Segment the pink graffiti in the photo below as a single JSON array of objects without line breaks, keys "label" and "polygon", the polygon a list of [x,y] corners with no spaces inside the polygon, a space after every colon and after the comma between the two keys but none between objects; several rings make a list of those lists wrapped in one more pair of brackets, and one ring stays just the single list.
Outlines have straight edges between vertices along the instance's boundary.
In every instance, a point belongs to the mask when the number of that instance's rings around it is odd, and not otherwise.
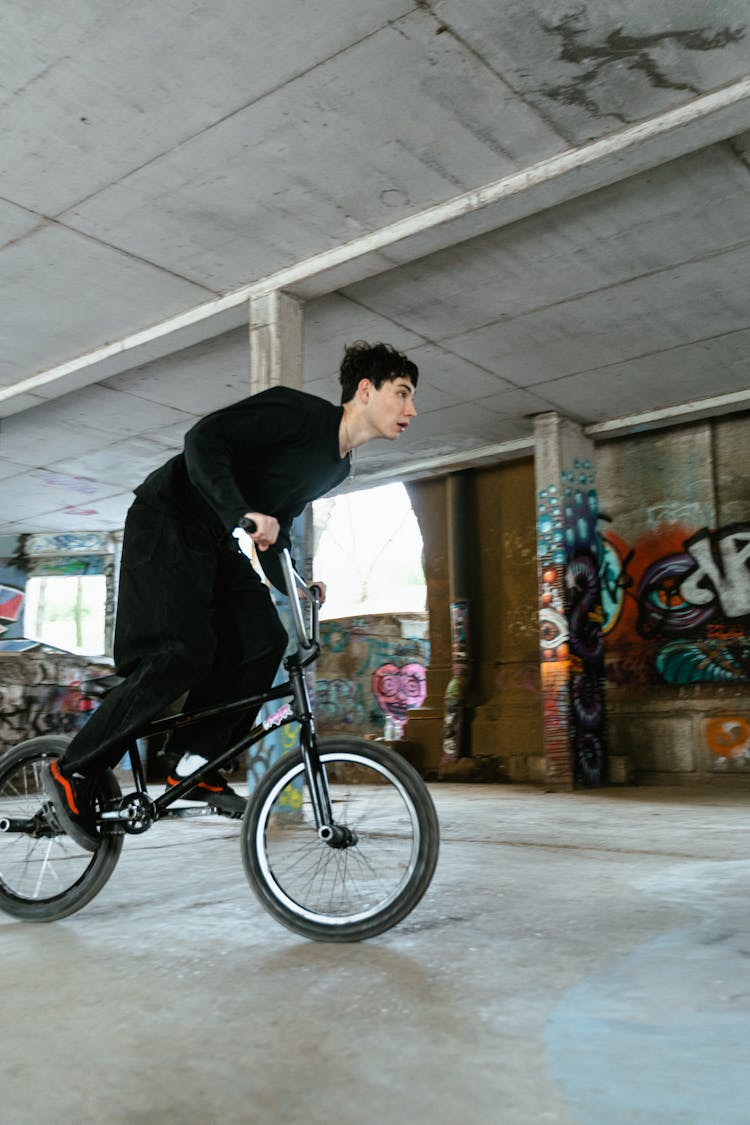
[{"label": "pink graffiti", "polygon": [[38,470],[30,474],[48,485],[55,487],[63,487],[84,494],[91,494],[95,492],[97,487],[95,481],[90,478],[79,476],[70,476],[52,471]]},{"label": "pink graffiti", "polygon": [[395,719],[404,720],[409,708],[420,707],[426,696],[426,675],[424,667],[417,663],[411,663],[398,667],[391,663],[386,663],[378,668],[372,675],[372,685],[378,704],[383,712]]}]

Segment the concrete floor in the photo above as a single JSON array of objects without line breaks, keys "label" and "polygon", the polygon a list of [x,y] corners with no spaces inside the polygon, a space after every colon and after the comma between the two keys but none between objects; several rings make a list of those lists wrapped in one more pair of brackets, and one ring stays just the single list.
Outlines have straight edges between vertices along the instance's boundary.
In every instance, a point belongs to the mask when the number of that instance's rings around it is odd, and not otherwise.
[{"label": "concrete floor", "polygon": [[520,1125],[551,1122],[581,1125],[746,1125],[750,1120],[750,920],[748,794],[631,788],[558,795],[518,786],[435,785],[433,792],[442,824],[443,848],[432,888],[417,910],[395,930],[363,945],[312,944],[291,934],[263,913],[244,882],[236,823],[211,818],[158,825],[145,836],[128,839],[113,879],[93,903],[64,922],[33,927],[0,915],[2,1046],[0,1061],[1,1125],[160,1123],[397,1123]]}]

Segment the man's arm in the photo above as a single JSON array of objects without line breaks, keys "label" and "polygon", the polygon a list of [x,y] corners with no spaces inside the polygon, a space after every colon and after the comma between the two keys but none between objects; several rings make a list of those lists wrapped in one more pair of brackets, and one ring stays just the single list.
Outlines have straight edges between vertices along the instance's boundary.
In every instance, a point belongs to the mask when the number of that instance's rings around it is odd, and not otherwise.
[{"label": "man's arm", "polygon": [[[245,458],[262,463],[265,456],[272,457],[274,450],[295,439],[299,420],[294,412],[274,402],[266,402],[262,393],[201,419],[185,436],[184,455],[190,481],[216,513],[227,530],[232,530],[244,514],[252,515],[255,506],[252,495],[243,495],[238,487],[233,468],[233,458]],[[262,537],[273,543],[271,525],[263,524]],[[255,512],[265,518],[273,518],[265,513]]]}]

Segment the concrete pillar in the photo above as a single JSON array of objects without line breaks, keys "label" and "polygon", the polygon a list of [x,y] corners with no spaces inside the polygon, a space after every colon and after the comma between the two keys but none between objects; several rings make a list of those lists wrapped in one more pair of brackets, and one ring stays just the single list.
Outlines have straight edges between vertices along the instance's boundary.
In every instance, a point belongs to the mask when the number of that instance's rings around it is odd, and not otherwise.
[{"label": "concrete pillar", "polygon": [[473,513],[469,475],[464,472],[450,474],[447,479],[446,497],[447,503],[448,549],[452,663],[452,675],[446,690],[443,741],[443,762],[454,762],[465,754],[465,714],[467,695],[471,680],[473,657],[471,649],[470,609],[471,605],[471,560],[473,553]]},{"label": "concrete pillar", "polygon": [[444,702],[445,692],[451,676],[451,640],[449,614],[449,570],[446,519],[446,478],[407,482],[406,488],[420,527],[424,545],[424,562],[429,620],[430,660],[426,673],[427,693],[423,706],[409,711],[405,731],[405,744],[399,743],[399,750],[406,745],[414,746],[413,764],[425,774],[435,776],[440,769],[443,755]]},{"label": "concrete pillar", "polygon": [[535,417],[535,473],[538,502],[537,523],[541,684],[544,710],[543,738],[547,784],[557,788],[602,785],[607,779],[607,760],[602,601],[600,580],[601,540],[598,531],[598,502],[595,484],[594,446],[577,424],[552,412]]},{"label": "concrete pillar", "polygon": [[538,593],[536,571],[535,481],[533,459],[525,458],[476,470],[474,474],[476,517],[474,536],[474,553],[477,565],[472,640],[474,659],[472,697],[471,750],[474,761],[488,779],[545,783],[542,728],[543,713],[540,689],[538,625]]},{"label": "concrete pillar", "polygon": [[301,301],[280,290],[249,300],[250,363],[250,389],[252,395],[267,388],[280,385],[301,389],[303,385],[303,306]]},{"label": "concrete pillar", "polygon": [[[250,383],[251,395],[276,386],[303,389],[303,303],[283,291],[279,290],[250,300],[249,307]],[[295,524],[293,530],[293,553],[298,568],[306,577],[311,578],[313,544],[311,511],[309,508]]]},{"label": "concrete pillar", "polygon": [[[282,386],[303,389],[303,303],[285,292],[279,290],[250,300],[249,307],[250,393],[254,394],[275,386]],[[312,559],[312,519],[307,519],[304,524],[304,540],[301,551],[297,548],[296,560],[299,568],[306,568]],[[303,571],[309,577],[309,569]]]},{"label": "concrete pillar", "polygon": [[105,606],[105,653],[108,657],[113,655],[116,612],[122,546],[123,532],[119,531],[111,535],[112,551],[106,558],[104,562],[104,572],[106,583]]}]

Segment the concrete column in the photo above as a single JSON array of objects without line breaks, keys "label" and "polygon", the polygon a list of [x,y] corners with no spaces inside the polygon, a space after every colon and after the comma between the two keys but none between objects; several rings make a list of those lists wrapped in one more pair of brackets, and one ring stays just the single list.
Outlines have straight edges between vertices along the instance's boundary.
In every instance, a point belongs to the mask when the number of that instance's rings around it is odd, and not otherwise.
[{"label": "concrete column", "polygon": [[104,571],[106,583],[105,608],[105,655],[113,656],[116,612],[123,533],[119,531],[111,535],[112,551],[106,558],[104,565]]},{"label": "concrete column", "polygon": [[594,447],[578,425],[554,413],[545,413],[535,419],[535,471],[538,502],[537,527],[541,683],[544,709],[543,738],[547,784],[559,788],[602,785],[607,779],[606,719],[600,571],[601,565],[601,542],[598,530],[598,502],[595,484]]},{"label": "concrete column", "polygon": [[443,741],[443,762],[454,762],[465,754],[465,712],[467,695],[471,680],[473,658],[470,641],[470,614],[472,538],[472,511],[469,475],[463,472],[450,474],[447,479],[446,496],[446,514],[448,529],[448,552],[452,664],[452,675],[446,690]]},{"label": "concrete column", "polygon": [[[249,304],[250,393],[254,394],[275,386],[282,386],[303,389],[303,303],[280,289],[263,296],[251,299]],[[298,566],[310,577],[308,566],[312,560],[312,520],[306,518],[302,553],[298,551],[296,559]]]},{"label": "concrete column", "polygon": [[405,731],[405,742],[397,744],[401,751],[413,746],[412,762],[424,775],[435,776],[440,771],[443,755],[444,699],[447,685],[451,678],[451,642],[449,612],[449,570],[446,519],[446,478],[434,478],[421,481],[407,482],[406,488],[421,530],[424,546],[424,562],[429,620],[430,660],[426,670],[427,694],[422,707],[409,710]]},{"label": "concrete column", "polygon": [[250,300],[249,306],[250,360],[250,389],[252,394],[271,387],[280,385],[301,389],[303,385],[303,303],[283,291],[279,290]]}]

